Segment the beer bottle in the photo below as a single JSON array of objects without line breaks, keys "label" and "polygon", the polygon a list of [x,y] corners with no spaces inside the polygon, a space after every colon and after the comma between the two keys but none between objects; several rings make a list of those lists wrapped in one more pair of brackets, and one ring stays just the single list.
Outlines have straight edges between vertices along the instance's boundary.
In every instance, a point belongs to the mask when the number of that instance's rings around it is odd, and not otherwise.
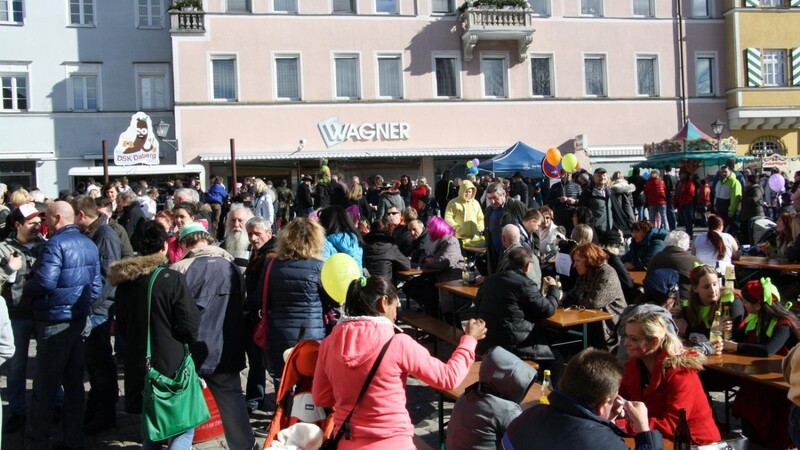
[{"label": "beer bottle", "polygon": [[[731,319],[730,312],[730,302],[722,303],[722,307],[721,322]],[[728,330],[729,329],[722,329],[722,335],[724,340],[731,340],[732,336],[732,329]]]},{"label": "beer bottle", "polygon": [[692,438],[686,416],[686,409],[680,409],[679,414],[679,420],[674,435],[674,450],[691,450],[692,446]]},{"label": "beer bottle", "polygon": [[462,270],[462,280],[464,284],[469,284],[469,258],[465,258],[464,260],[464,264]]},{"label": "beer bottle", "polygon": [[552,391],[551,373],[550,370],[544,370],[544,374],[542,383],[540,396],[539,400],[540,404],[549,405],[549,401],[548,396]]},{"label": "beer bottle", "polygon": [[710,328],[709,341],[713,346],[716,342],[721,342],[723,338],[721,323],[721,313],[718,309],[715,313],[714,319]]}]

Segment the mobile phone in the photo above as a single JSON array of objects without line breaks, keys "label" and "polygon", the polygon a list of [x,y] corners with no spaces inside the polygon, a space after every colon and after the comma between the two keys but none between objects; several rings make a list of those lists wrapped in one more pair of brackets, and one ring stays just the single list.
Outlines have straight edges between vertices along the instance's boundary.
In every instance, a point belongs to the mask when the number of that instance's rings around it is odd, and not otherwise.
[{"label": "mobile phone", "polygon": [[16,257],[20,256],[19,255],[18,251],[16,250],[14,250],[11,254],[11,256]]}]

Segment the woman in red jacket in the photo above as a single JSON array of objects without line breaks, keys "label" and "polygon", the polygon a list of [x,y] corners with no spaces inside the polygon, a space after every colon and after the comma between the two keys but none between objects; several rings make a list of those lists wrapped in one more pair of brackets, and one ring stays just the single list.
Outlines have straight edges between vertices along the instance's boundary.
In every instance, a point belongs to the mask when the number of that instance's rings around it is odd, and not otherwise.
[{"label": "woman in red jacket", "polygon": [[[678,423],[680,410],[684,408],[694,444],[705,445],[721,439],[719,431],[714,421],[712,412],[698,374],[702,367],[706,357],[701,354],[684,348],[679,339],[667,331],[667,326],[661,317],[654,313],[642,313],[628,319],[626,325],[627,338],[625,344],[628,356],[619,395],[628,400],[643,401],[647,407],[651,429],[660,431],[666,439],[672,440]],[[630,423],[625,419],[618,423],[631,433],[635,432]]]},{"label": "woman in red jacket", "polygon": [[679,212],[679,215],[688,235],[693,239],[693,233],[695,210],[694,204],[695,202],[695,194],[696,188],[694,183],[688,170],[684,168],[680,168],[680,180],[675,198],[676,206]]},{"label": "woman in red jacket", "polygon": [[422,212],[423,208],[419,203],[419,199],[423,197],[427,197],[431,195],[431,188],[427,185],[427,181],[425,177],[421,176],[417,180],[416,185],[411,192],[411,197],[410,206],[414,208],[418,213]]},{"label": "woman in red jacket", "polygon": [[668,222],[666,218],[666,189],[664,181],[661,179],[659,170],[653,169],[650,174],[644,188],[644,193],[646,198],[646,202],[648,207],[649,219],[655,228],[663,228],[668,229]]}]

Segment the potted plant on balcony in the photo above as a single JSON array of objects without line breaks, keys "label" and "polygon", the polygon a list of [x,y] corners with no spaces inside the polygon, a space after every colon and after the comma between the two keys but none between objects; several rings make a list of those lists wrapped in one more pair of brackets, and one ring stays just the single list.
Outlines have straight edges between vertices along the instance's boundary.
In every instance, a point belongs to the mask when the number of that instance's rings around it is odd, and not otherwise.
[{"label": "potted plant on balcony", "polygon": [[493,9],[527,9],[530,7],[527,0],[466,0],[459,8],[459,13],[463,13],[470,8]]},{"label": "potted plant on balcony", "polygon": [[202,0],[174,0],[173,1],[169,9],[171,10],[190,11],[198,11],[202,10]]}]

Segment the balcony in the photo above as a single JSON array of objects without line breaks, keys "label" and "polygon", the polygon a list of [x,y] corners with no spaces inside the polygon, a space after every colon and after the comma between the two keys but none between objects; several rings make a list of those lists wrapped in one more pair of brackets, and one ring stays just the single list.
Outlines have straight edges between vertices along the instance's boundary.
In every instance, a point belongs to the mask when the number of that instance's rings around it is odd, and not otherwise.
[{"label": "balcony", "polygon": [[534,31],[532,24],[533,11],[528,8],[524,9],[514,8],[502,9],[470,6],[461,15],[461,21],[464,31],[462,38],[463,53],[465,61],[471,61],[473,57],[473,51],[479,40],[511,40],[517,42],[518,52],[520,61],[526,60],[528,47],[532,43]]},{"label": "balcony", "polygon": [[171,28],[170,29],[171,34],[181,34],[185,35],[196,34],[204,34],[205,32],[204,17],[206,13],[201,10],[169,10]]}]

